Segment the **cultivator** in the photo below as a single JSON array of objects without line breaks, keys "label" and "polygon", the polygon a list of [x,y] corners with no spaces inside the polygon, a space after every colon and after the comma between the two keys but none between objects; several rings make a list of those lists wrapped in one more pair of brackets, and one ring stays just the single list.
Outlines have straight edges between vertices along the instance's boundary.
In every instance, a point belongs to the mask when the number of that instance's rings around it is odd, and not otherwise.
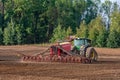
[{"label": "cultivator", "polygon": [[[22,59],[23,61],[27,61],[42,62],[63,62],[67,63],[65,62],[72,63],[90,63],[97,60],[97,54],[95,50],[94,49],[94,48],[87,46],[84,45],[84,47],[82,44],[81,49],[77,50],[77,47],[74,47],[72,50],[71,47],[72,47],[70,42],[64,42],[62,43],[58,43],[60,44],[50,46],[48,49],[41,53],[37,54],[33,56],[30,56],[24,55]],[[87,40],[85,39],[80,39],[83,40]]]},{"label": "cultivator", "polygon": [[[47,50],[50,51],[50,54],[46,54],[49,52],[45,51],[43,55],[43,53],[38,54],[34,56],[23,56],[23,59],[21,60],[25,61],[29,61],[42,62],[62,62],[77,63],[89,63],[92,61],[88,58],[79,56],[80,55],[73,55],[69,52],[59,46],[52,46]],[[54,48],[58,49],[57,50],[57,53],[55,53]]]}]

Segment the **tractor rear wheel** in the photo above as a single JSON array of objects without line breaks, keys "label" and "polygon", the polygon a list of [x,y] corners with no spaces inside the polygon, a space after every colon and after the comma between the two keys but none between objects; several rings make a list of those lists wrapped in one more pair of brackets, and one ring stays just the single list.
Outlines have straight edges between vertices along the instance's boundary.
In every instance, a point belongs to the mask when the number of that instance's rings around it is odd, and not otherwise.
[{"label": "tractor rear wheel", "polygon": [[86,57],[92,60],[93,61],[97,61],[98,57],[98,55],[94,48],[92,47],[88,47],[86,51]]}]

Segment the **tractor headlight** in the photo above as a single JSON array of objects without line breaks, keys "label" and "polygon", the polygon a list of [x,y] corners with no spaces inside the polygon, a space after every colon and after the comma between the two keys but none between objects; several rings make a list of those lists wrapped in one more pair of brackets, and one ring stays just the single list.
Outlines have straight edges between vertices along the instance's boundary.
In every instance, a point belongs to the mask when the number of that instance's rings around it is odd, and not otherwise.
[{"label": "tractor headlight", "polygon": [[84,48],[83,44],[80,48],[80,49]]}]

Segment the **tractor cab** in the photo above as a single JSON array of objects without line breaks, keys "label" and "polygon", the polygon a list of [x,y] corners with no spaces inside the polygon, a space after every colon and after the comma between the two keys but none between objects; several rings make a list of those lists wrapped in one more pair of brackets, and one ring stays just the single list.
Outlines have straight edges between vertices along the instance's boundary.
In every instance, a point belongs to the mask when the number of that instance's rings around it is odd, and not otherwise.
[{"label": "tractor cab", "polygon": [[81,48],[81,46],[90,46],[91,44],[91,40],[86,38],[78,38],[74,39],[74,48],[75,46],[77,50],[80,50]]}]

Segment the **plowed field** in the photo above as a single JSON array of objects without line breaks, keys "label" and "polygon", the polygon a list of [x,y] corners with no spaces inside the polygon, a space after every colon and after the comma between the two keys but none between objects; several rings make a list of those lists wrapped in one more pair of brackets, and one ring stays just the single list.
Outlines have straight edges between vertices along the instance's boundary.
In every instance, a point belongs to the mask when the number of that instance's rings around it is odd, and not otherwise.
[{"label": "plowed field", "polygon": [[30,45],[27,45],[23,46],[0,46],[0,80],[120,80],[120,49],[115,49],[99,48],[95,48],[98,53],[99,57],[99,58],[98,62],[90,64],[86,64],[70,63],[60,63],[56,62],[56,63],[47,62],[33,63],[21,62],[20,60],[21,58],[19,54],[33,55],[41,52],[48,48],[46,47],[42,47],[37,45],[32,46]]}]

